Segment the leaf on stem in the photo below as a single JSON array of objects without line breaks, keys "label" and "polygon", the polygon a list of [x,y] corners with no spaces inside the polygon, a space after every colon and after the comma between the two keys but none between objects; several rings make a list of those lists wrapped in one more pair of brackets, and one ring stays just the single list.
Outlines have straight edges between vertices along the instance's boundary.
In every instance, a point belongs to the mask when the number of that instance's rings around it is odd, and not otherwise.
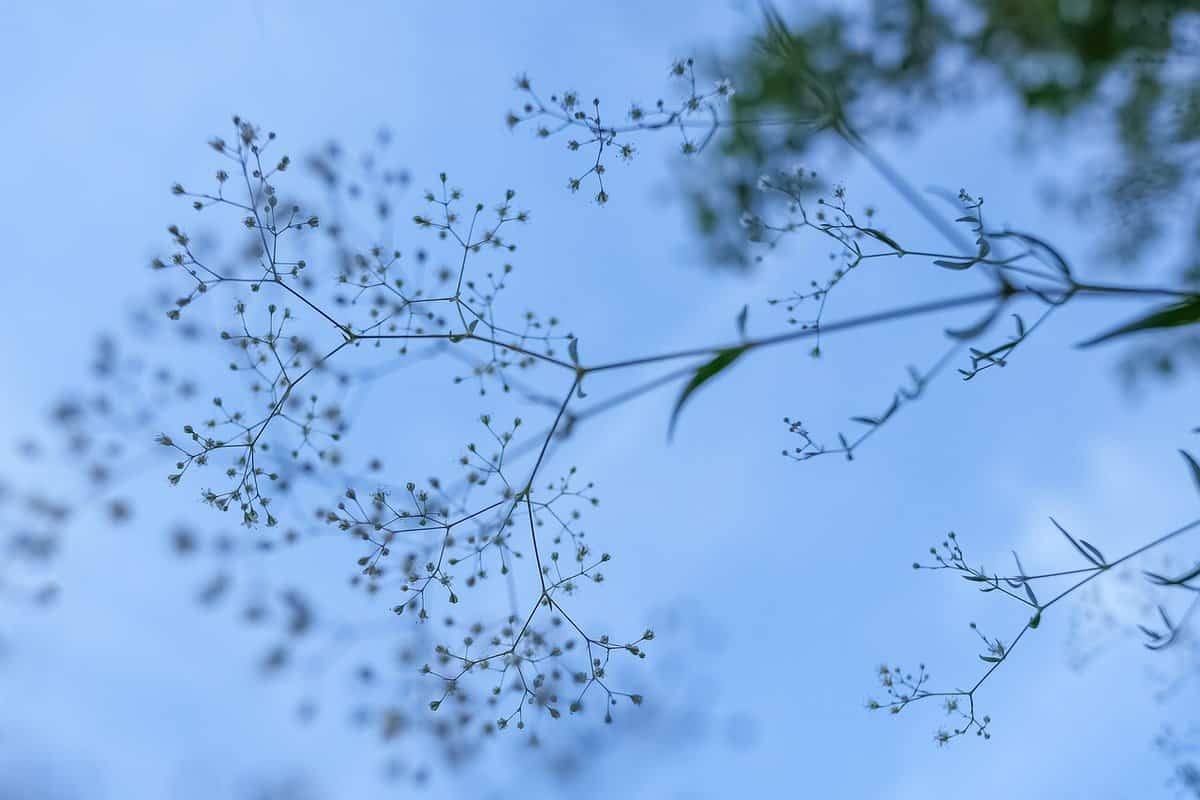
[{"label": "leaf on stem", "polygon": [[[1099,560],[1089,552],[1074,538],[1051,516],[1050,520],[1055,526],[1069,541],[1081,555],[1096,567],[1102,567],[1105,565],[1102,556]],[[1096,549],[1088,545],[1092,550]],[[1100,551],[1095,551],[1098,555]]]},{"label": "leaf on stem", "polygon": [[1188,464],[1190,468],[1193,479],[1198,489],[1200,489],[1200,463],[1188,452],[1180,450],[1180,453]]},{"label": "leaf on stem", "polygon": [[1189,325],[1200,322],[1200,297],[1194,297],[1182,302],[1159,309],[1145,316],[1080,343],[1078,347],[1088,347],[1133,333],[1149,330]]},{"label": "leaf on stem", "polygon": [[677,400],[671,416],[668,431],[668,440],[672,437],[678,418],[683,406],[694,392],[701,386],[727,368],[732,364],[746,351],[747,347],[741,347],[729,348],[719,351],[713,359],[699,367],[685,386]]}]

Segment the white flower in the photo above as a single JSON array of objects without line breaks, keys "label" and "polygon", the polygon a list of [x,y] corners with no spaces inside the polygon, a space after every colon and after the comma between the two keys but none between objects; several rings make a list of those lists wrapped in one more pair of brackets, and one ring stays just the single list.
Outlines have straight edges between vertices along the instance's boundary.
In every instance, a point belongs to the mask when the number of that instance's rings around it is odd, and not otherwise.
[{"label": "white flower", "polygon": [[772,187],[770,176],[764,174],[759,176],[757,183],[757,188],[761,191],[769,191]]},{"label": "white flower", "polygon": [[728,98],[732,96],[736,93],[730,78],[724,78],[715,84],[715,90],[717,94],[723,97]]}]

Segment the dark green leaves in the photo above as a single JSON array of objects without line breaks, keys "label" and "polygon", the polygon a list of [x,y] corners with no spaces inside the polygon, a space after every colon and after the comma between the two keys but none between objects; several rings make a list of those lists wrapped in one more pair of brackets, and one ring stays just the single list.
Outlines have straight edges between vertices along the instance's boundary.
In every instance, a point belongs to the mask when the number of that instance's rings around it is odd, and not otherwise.
[{"label": "dark green leaves", "polygon": [[1094,562],[1101,566],[1107,563],[1102,553],[1095,547],[1085,540],[1079,539],[1079,544],[1088,551]]},{"label": "dark green leaves", "polygon": [[1200,297],[1194,297],[1182,302],[1156,310],[1148,315],[1080,343],[1079,347],[1089,347],[1115,338],[1142,331],[1189,325],[1200,322]]},{"label": "dark green leaves", "polygon": [[1148,571],[1144,572],[1145,577],[1152,583],[1159,586],[1180,586],[1185,585],[1200,576],[1200,564],[1192,569],[1173,578],[1166,577],[1160,574]]},{"label": "dark green leaves", "polygon": [[972,339],[982,334],[996,319],[1002,311],[1004,305],[1001,301],[977,322],[963,328],[955,329],[948,328],[944,330],[948,337],[962,341]]},{"label": "dark green leaves", "polygon": [[1100,551],[1089,543],[1083,540],[1077,540],[1073,537],[1051,516],[1050,520],[1055,526],[1083,557],[1096,567],[1102,569],[1107,568],[1107,563]]},{"label": "dark green leaves", "polygon": [[1156,608],[1167,630],[1166,635],[1161,634],[1142,625],[1138,625],[1139,629],[1145,634],[1150,641],[1144,643],[1147,648],[1153,650],[1161,650],[1167,648],[1175,642],[1180,630],[1171,620],[1164,607],[1160,605]]},{"label": "dark green leaves", "polygon": [[723,349],[710,361],[699,367],[685,386],[677,400],[671,416],[668,432],[668,439],[671,439],[681,409],[692,394],[702,385],[728,367],[747,350],[747,346]]}]

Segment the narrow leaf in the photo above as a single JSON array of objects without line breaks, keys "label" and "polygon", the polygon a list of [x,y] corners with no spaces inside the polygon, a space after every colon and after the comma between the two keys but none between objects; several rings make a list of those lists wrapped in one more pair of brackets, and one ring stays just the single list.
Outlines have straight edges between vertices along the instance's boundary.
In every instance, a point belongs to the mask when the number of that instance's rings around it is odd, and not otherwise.
[{"label": "narrow leaf", "polygon": [[1180,450],[1180,454],[1184,457],[1190,467],[1193,479],[1196,484],[1198,490],[1200,490],[1200,465],[1194,457],[1186,451]]},{"label": "narrow leaf", "polygon": [[1081,555],[1095,566],[1099,567],[1103,565],[1098,562],[1085,550],[1080,545],[1052,516],[1050,520],[1055,526],[1069,541]]},{"label": "narrow leaf", "polygon": [[879,419],[881,423],[886,421],[891,418],[898,409],[900,404],[900,398],[898,394],[894,394],[892,401],[888,407]]},{"label": "narrow leaf", "polygon": [[1144,571],[1143,574],[1148,581],[1156,585],[1163,586],[1167,585],[1173,582],[1172,580],[1160,574],[1148,571]]},{"label": "narrow leaf", "polygon": [[1189,325],[1200,322],[1200,296],[1159,309],[1145,316],[1080,343],[1078,347],[1089,347],[1119,337],[1133,333],[1148,330]]},{"label": "narrow leaf", "polygon": [[898,252],[903,252],[903,248],[892,239],[882,232],[873,228],[862,228],[863,231],[868,234],[891,247]]},{"label": "narrow leaf", "polygon": [[1015,550],[1012,552],[1017,568],[1018,574],[1020,578],[1014,586],[1023,586],[1029,601],[1035,607],[1039,605],[1036,595],[1026,579],[1026,574]]},{"label": "narrow leaf", "polygon": [[1095,547],[1085,540],[1079,538],[1079,543],[1089,551],[1101,565],[1108,563],[1101,552]]},{"label": "narrow leaf", "polygon": [[1170,578],[1153,572],[1145,571],[1144,575],[1148,581],[1160,586],[1179,585],[1184,585],[1200,576],[1200,563],[1192,569],[1174,578]]},{"label": "narrow leaf", "polygon": [[1161,604],[1157,608],[1159,614],[1169,632],[1173,632],[1175,630],[1175,626],[1169,617],[1165,609]]},{"label": "narrow leaf", "polygon": [[677,400],[670,419],[667,439],[671,438],[680,413],[685,403],[698,388],[732,364],[745,352],[746,347],[729,348],[721,351],[710,361],[699,367],[685,386]]},{"label": "narrow leaf", "polygon": [[1143,625],[1138,624],[1138,628],[1149,638],[1153,640],[1158,640],[1162,638],[1161,634]]},{"label": "narrow leaf", "polygon": [[944,330],[948,337],[959,340],[967,340],[975,338],[984,332],[995,320],[1001,311],[1002,305],[998,304],[977,322],[963,328],[955,329],[948,328]]},{"label": "narrow leaf", "polygon": [[737,328],[740,336],[744,339],[746,335],[746,327],[748,315],[748,305],[744,305],[737,317]]}]

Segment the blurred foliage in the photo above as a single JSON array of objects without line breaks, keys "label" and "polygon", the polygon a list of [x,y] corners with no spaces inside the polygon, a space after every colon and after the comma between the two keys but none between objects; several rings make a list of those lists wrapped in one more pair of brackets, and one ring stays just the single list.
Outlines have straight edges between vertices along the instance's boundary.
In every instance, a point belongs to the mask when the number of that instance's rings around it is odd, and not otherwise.
[{"label": "blurred foliage", "polygon": [[[926,0],[868,0],[863,7],[815,11],[802,5],[763,8],[761,32],[720,62],[739,88],[731,103],[731,133],[710,151],[712,168],[686,188],[711,260],[726,268],[749,269],[756,259],[736,221],[759,212],[758,175],[847,148],[863,155],[899,189],[904,180],[869,147],[869,141],[918,133],[938,112],[955,112],[998,97],[1010,99],[1022,144],[1061,153],[1064,142],[1086,131],[1090,142],[1113,142],[1100,160],[1081,164],[1053,194],[1098,235],[1091,258],[1125,269],[1169,263],[1173,279],[1200,284],[1200,209],[1195,202],[1200,160],[1200,2],[1179,0],[970,0],[942,3]],[[1168,377],[1200,359],[1200,347],[1193,336],[1167,334],[1127,355],[1120,368],[1131,382],[1149,376]],[[820,125],[788,125],[784,120],[821,118]],[[918,191],[908,186],[909,200],[919,202]]]},{"label": "blurred foliage", "polygon": [[[966,0],[940,4],[925,0],[868,0],[865,9],[818,12],[765,7],[762,32],[721,64],[739,88],[732,104],[733,133],[724,140],[719,156],[721,180],[691,187],[697,220],[721,263],[742,268],[751,264],[739,235],[725,224],[754,209],[756,177],[766,169],[786,167],[825,140],[913,132],[936,112],[1007,94],[1025,117],[1111,128],[1119,149],[1117,163],[1108,163],[1101,197],[1125,222],[1109,250],[1120,262],[1134,261],[1149,240],[1165,234],[1165,207],[1196,178],[1195,159],[1200,127],[1200,4],[1175,0]],[[765,119],[825,117],[822,127],[754,124]],[[1096,203],[1095,184],[1077,187]],[[1200,263],[1189,263],[1191,280],[1200,278]],[[1050,127],[1045,146],[1062,144]],[[1199,219],[1191,227],[1192,237],[1200,235]],[[1036,127],[1019,124],[1026,134]]]}]

